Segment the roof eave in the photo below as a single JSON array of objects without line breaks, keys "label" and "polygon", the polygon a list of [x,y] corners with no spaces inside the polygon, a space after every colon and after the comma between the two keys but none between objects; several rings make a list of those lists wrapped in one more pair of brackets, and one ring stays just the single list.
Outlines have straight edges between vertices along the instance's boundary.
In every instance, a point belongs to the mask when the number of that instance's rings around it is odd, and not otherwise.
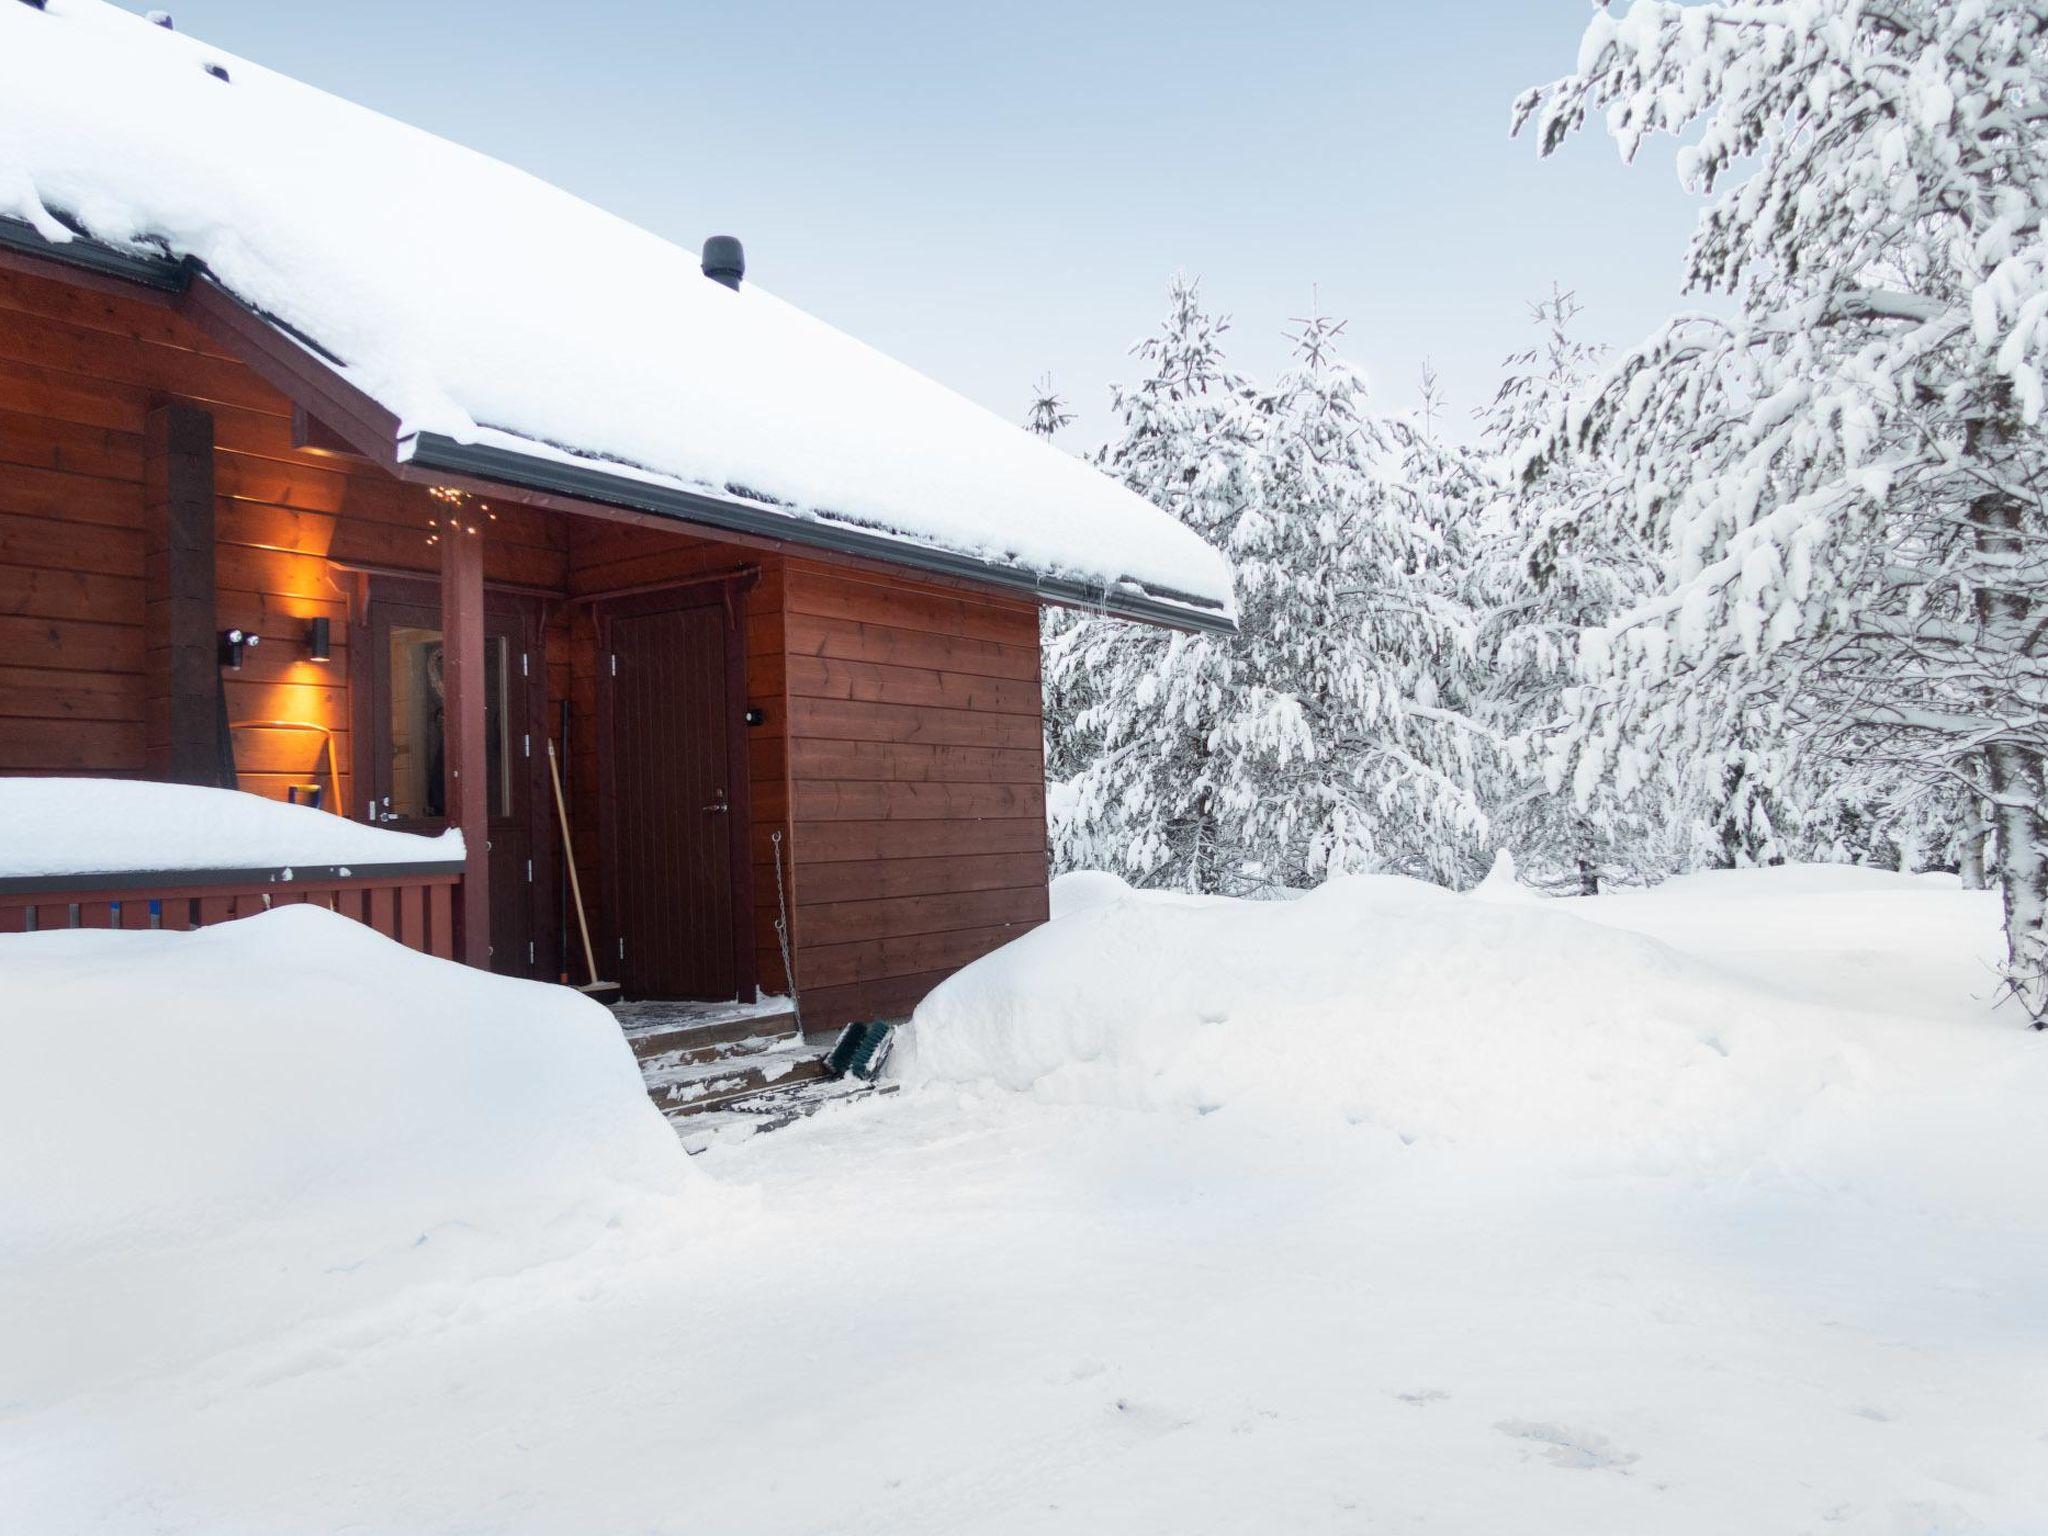
[{"label": "roof eave", "polygon": [[439,433],[422,432],[411,438],[408,465],[542,494],[565,496],[660,516],[695,526],[816,548],[826,552],[877,561],[1028,594],[1035,599],[1189,631],[1235,634],[1237,625],[1229,614],[1186,595],[1121,585],[1108,588],[980,558],[851,525],[812,518],[612,472],[590,465],[527,454],[494,445],[464,443]]},{"label": "roof eave", "polygon": [[189,264],[166,255],[128,251],[81,235],[65,240],[51,240],[32,225],[18,218],[0,216],[0,249],[8,249],[167,293],[181,293],[191,285],[192,271]]},{"label": "roof eave", "polygon": [[[423,432],[377,456],[415,468],[472,477],[517,491],[566,496],[719,530],[881,562],[1030,595],[1036,600],[1191,632],[1236,634],[1236,621],[1223,607],[1193,596],[1126,582],[1106,587],[981,558],[873,530],[792,514],[752,503],[666,485],[601,468]],[[0,247],[168,294],[191,293],[198,268],[192,261],[126,250],[83,236],[54,241],[23,220],[0,216]],[[306,343],[221,286],[206,285],[267,328],[304,347]],[[342,389],[354,389],[324,358],[318,361]]]}]

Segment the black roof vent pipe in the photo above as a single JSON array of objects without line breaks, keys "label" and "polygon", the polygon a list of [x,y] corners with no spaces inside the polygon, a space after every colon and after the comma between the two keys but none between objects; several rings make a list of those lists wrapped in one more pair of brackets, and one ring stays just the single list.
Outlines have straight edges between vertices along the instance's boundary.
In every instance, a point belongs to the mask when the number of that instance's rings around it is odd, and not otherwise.
[{"label": "black roof vent pipe", "polygon": [[701,261],[702,271],[706,277],[731,289],[739,290],[746,268],[745,255],[741,241],[733,236],[717,235],[709,238],[704,242]]}]

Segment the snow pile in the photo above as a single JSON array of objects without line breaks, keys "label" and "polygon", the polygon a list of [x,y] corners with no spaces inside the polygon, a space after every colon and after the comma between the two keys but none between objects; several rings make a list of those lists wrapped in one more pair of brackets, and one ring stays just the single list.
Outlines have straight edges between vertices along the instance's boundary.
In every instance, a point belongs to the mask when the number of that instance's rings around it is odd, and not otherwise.
[{"label": "snow pile", "polygon": [[[1772,869],[1592,901],[1487,903],[1393,881],[1357,882],[1289,904],[1186,900],[1063,881],[1106,902],[1063,916],[999,968],[1030,1037],[1004,1061],[954,997],[950,1069],[1125,1102],[1176,1102],[1192,1056],[1224,1037],[1240,1074],[1263,1052],[1278,1060],[1212,1115],[1047,1104],[1030,1093],[925,1090],[859,1100],[692,1160],[711,1186],[746,1183],[746,1220],[721,1218],[483,1283],[422,1286],[343,1316],[362,1254],[391,1278],[499,1234],[510,1268],[620,1206],[634,1231],[646,1178],[675,1162],[625,1134],[626,1083],[600,1082],[614,1054],[534,1046],[538,987],[468,976],[461,996],[505,1001],[446,1025],[447,992],[400,1019],[433,966],[389,974],[391,1023],[355,1036],[377,1063],[293,1039],[288,1073],[264,1049],[305,1010],[306,983],[264,1018],[194,938],[104,934],[35,974],[80,991],[67,1029],[36,1027],[33,1050],[76,1054],[17,1087],[13,1055],[0,1059],[0,1433],[0,1527],[34,1533],[746,1531],[750,1536],[1289,1531],[2040,1536],[2048,1498],[2041,1383],[2048,1378],[2048,1042],[1988,1007],[1984,960],[1997,952],[1998,901],[1936,880]],[[1536,1155],[1541,1100],[1565,1094],[1610,1147],[1621,1101],[1662,1094],[1682,1120],[1703,1112],[1718,1074],[1765,1103],[1772,1036],[1791,1075],[1824,1068],[1827,1089],[1778,1101],[1794,1166],[1760,1160],[1739,1178],[1640,1178],[1638,1155],[1585,1174]],[[323,1316],[217,1357],[173,1363],[127,1316],[141,1306],[192,1347],[198,1314],[283,1311],[303,1298]],[[157,1050],[133,995],[95,974],[114,963],[138,986],[222,986],[234,1051],[213,1049],[180,1017]],[[1424,1128],[1461,1130],[1459,1151],[1347,1123],[1318,1074]],[[348,1139],[361,1175],[294,1145],[343,1146],[332,1120],[360,1115],[400,1146]],[[352,949],[303,974],[323,991],[372,968]],[[191,1257],[255,1204],[266,1208],[208,1271]],[[65,1287],[88,1249],[135,1284]],[[317,936],[299,908],[231,928]],[[58,1379],[37,1333],[68,1336],[81,1366]],[[0,989],[18,979],[35,941],[0,941]],[[564,1134],[578,1083],[589,1084],[591,1139]],[[1700,1014],[1721,1000],[1732,1017],[1702,1050]],[[1505,1146],[1478,1146],[1481,1113],[1509,1121]],[[554,1022],[578,1032],[596,1011],[566,998]],[[114,1356],[140,1348],[136,1379],[108,1383]],[[448,1171],[486,1163],[515,1190]],[[257,1122],[228,1148],[225,1114]]]},{"label": "snow pile", "polygon": [[478,1283],[584,1253],[618,1227],[652,1242],[676,1226],[688,1170],[673,1133],[648,1102],[636,1066],[609,1013],[571,990],[493,976],[417,954],[333,913],[297,906],[191,933],[71,931],[0,938],[0,1403],[19,1407],[298,1330],[294,1352],[317,1358],[344,1331],[357,1345],[479,1303]]},{"label": "snow pile", "polygon": [[327,812],[270,800],[250,793],[162,783],[88,778],[0,778],[0,878],[141,871],[318,867],[460,861],[465,855],[460,831],[451,829],[432,839],[361,824]]},{"label": "snow pile", "polygon": [[1291,903],[1238,902],[1138,892],[1083,906],[954,976],[919,1008],[903,1072],[915,1082],[990,1083],[1052,1100],[1171,1110],[1251,1112],[1290,1126],[1349,1123],[1416,1145],[1509,1148],[1518,1156],[1645,1172],[1747,1167],[1785,1139],[1830,1089],[1854,1088],[1869,1072],[1881,1025],[1855,1025],[1648,938],[1582,919],[1573,904],[1460,896],[1406,878],[1364,877],[1336,881]]},{"label": "snow pile", "polygon": [[1050,916],[1055,919],[1069,916],[1123,899],[1132,893],[1132,888],[1120,877],[1109,872],[1086,870],[1068,872],[1053,879],[1050,888]]},{"label": "snow pile", "polygon": [[[232,292],[340,359],[346,379],[399,417],[401,438],[423,431],[743,500],[802,519],[832,521],[1107,588],[1126,583],[1228,611],[1231,579],[1222,559],[1175,520],[1082,463],[747,283],[736,293],[702,276],[698,257],[510,167],[93,0],[50,0],[46,8],[0,5],[0,215],[28,220],[50,240],[68,236],[61,215],[105,242],[196,257]],[[472,238],[404,237],[422,231],[468,231]]]}]

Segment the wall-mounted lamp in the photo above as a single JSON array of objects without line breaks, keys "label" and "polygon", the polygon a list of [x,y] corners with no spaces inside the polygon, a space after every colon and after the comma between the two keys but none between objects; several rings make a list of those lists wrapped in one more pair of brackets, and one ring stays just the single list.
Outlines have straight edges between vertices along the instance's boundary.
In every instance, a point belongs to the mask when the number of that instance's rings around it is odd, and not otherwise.
[{"label": "wall-mounted lamp", "polygon": [[220,634],[218,658],[220,666],[234,670],[241,670],[245,650],[253,648],[261,642],[258,635],[237,628],[224,631]]},{"label": "wall-mounted lamp", "polygon": [[310,619],[307,639],[309,660],[323,664],[331,659],[331,620],[324,616],[317,616]]}]

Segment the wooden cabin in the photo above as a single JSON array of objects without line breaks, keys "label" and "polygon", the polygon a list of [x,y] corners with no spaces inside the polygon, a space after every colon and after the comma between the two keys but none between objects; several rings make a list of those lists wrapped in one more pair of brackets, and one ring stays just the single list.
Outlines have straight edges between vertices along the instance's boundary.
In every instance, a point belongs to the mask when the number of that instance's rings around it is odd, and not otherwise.
[{"label": "wooden cabin", "polygon": [[[1231,627],[1228,571],[1177,524],[1087,468],[753,289],[730,241],[697,258],[494,163],[107,7],[0,0],[0,50],[38,87],[0,100],[0,187],[31,186],[36,202],[0,220],[0,774],[135,776],[239,788],[402,830],[462,829],[467,849],[444,942],[463,959],[515,976],[584,980],[548,755],[554,748],[600,971],[641,999],[800,997],[807,1028],[906,1014],[937,981],[1048,916],[1038,609],[1061,601],[1189,629]],[[475,227],[551,231],[544,250],[421,254],[413,197]],[[621,374],[635,381],[611,415],[598,397]]]}]

